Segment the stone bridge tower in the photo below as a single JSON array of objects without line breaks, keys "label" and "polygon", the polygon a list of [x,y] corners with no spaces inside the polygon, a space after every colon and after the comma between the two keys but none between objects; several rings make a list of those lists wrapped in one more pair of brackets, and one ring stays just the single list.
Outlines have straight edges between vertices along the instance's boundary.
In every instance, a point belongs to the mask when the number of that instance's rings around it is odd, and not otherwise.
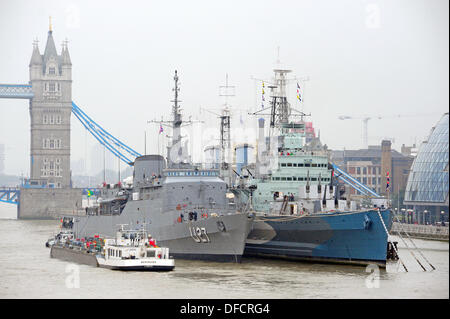
[{"label": "stone bridge tower", "polygon": [[30,101],[31,135],[30,146],[30,184],[47,187],[64,188],[71,187],[70,152],[70,124],[72,105],[72,66],[66,40],[63,44],[61,53],[59,56],[55,46],[50,23],[44,55],[40,54],[37,42],[33,43],[33,52],[29,66],[30,80],[34,96]]}]

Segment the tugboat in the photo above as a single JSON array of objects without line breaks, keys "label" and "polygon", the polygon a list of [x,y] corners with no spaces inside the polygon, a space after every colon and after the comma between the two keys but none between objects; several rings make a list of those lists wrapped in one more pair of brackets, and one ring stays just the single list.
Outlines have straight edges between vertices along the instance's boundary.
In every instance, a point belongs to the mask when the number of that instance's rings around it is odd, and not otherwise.
[{"label": "tugboat", "polygon": [[73,219],[70,217],[65,217],[61,219],[61,225],[59,233],[49,238],[45,244],[47,248],[49,248],[57,242],[64,242],[67,240],[72,240],[74,237],[73,231],[71,230],[73,225]]},{"label": "tugboat", "polygon": [[[256,213],[255,220],[246,242],[244,256],[255,256],[324,262],[357,264],[361,265],[374,264],[385,267],[387,258],[388,232],[392,224],[391,212],[385,199],[375,199],[376,205],[370,202],[371,209],[362,209],[360,204],[354,201],[339,199],[338,186],[334,177],[334,167],[331,162],[330,153],[316,138],[306,143],[305,122],[303,118],[307,115],[292,108],[286,98],[286,76],[291,70],[275,69],[275,82],[269,87],[272,91],[272,99],[270,109],[270,136],[266,139],[264,135],[264,118],[259,119],[260,129],[258,145],[258,158],[255,171],[244,179],[241,178],[240,183],[233,191],[240,205],[244,206],[250,201]],[[296,115],[301,116],[301,121],[292,121],[290,118]]]},{"label": "tugboat", "polygon": [[236,262],[240,262],[244,249],[246,239],[253,221],[253,214],[243,210],[239,211],[227,197],[227,184],[219,176],[219,170],[214,168],[205,168],[201,165],[193,164],[187,153],[186,142],[183,147],[180,129],[183,123],[178,98],[179,89],[177,72],[175,70],[175,96],[172,110],[173,119],[170,123],[172,127],[172,142],[167,151],[167,159],[160,155],[146,155],[135,158],[132,185],[101,189],[101,198],[98,209],[88,211],[86,216],[74,217],[72,230],[77,238],[98,234],[113,237],[111,225],[128,224],[134,229],[145,223],[147,231],[164,247],[168,247],[175,258]]}]

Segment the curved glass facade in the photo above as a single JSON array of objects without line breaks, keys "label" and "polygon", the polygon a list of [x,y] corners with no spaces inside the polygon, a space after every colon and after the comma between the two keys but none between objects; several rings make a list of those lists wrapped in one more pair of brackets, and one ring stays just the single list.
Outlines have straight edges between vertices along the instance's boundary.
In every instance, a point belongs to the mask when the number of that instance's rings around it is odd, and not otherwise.
[{"label": "curved glass facade", "polygon": [[435,204],[444,203],[448,200],[449,188],[449,115],[447,112],[440,120],[430,134],[427,141],[422,144],[420,148],[417,156],[412,165],[406,187],[404,202],[412,203]]}]

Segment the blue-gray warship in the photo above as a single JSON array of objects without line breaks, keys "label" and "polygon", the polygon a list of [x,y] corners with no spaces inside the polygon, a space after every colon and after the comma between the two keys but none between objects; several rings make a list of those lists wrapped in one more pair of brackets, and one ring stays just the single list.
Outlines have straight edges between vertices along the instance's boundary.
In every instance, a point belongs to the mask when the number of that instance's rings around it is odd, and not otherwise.
[{"label": "blue-gray warship", "polygon": [[[388,231],[392,224],[392,217],[386,199],[367,200],[369,204],[366,208],[356,201],[340,199],[329,150],[317,138],[307,142],[305,131],[304,113],[292,108],[286,97],[286,86],[288,70],[276,69],[273,85],[269,86],[272,96],[269,114],[264,114],[264,109],[253,114],[258,115],[270,115],[269,137],[265,136],[264,130],[265,122],[263,118],[259,119],[258,153],[256,166],[247,168],[249,174],[240,176],[238,185],[233,188],[238,205],[246,206],[250,202],[256,212],[255,220],[246,242],[245,255],[325,262],[359,264],[377,264],[383,268],[386,264],[388,241]],[[300,120],[291,120],[296,115],[300,116]]]},{"label": "blue-gray warship", "polygon": [[227,185],[219,176],[219,170],[202,168],[202,166],[193,164],[186,152],[186,145],[182,146],[180,128],[183,123],[178,98],[179,89],[177,72],[175,70],[175,97],[172,109],[173,120],[170,122],[172,127],[172,140],[167,153],[167,161],[162,155],[144,155],[135,159],[132,183],[116,188],[102,188],[97,209],[89,209],[86,216],[74,217],[72,229],[77,238],[97,234],[103,236],[114,236],[118,226],[125,224],[131,229],[137,229],[144,225],[147,232],[155,239],[159,245],[170,249],[170,254],[173,258],[240,262],[246,241],[253,219],[252,213],[237,210],[227,197]]}]

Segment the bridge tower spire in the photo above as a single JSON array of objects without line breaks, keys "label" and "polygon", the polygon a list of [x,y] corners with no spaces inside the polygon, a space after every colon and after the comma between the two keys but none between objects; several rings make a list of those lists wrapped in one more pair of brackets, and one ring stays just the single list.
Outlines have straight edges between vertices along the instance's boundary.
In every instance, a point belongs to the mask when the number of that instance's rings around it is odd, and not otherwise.
[{"label": "bridge tower spire", "polygon": [[50,16],[49,21],[49,29],[44,54],[40,54],[37,41],[33,42],[33,51],[29,67],[30,71],[30,81],[34,95],[30,102],[31,131],[30,150],[30,184],[49,187],[62,188],[71,187],[70,154],[70,124],[72,105],[72,85],[71,70],[72,66],[66,41],[59,56],[53,37],[53,30]]}]

